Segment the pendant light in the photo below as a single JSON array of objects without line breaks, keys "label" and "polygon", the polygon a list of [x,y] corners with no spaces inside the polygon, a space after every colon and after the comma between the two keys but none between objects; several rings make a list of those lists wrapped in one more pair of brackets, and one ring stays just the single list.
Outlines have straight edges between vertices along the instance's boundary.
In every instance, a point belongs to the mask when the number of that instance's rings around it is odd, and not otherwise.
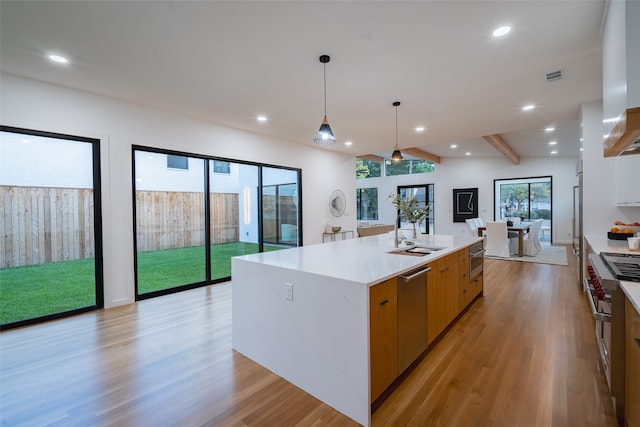
[{"label": "pendant light", "polygon": [[391,160],[395,161],[399,161],[403,159],[403,157],[398,145],[398,126],[397,111],[397,107],[401,104],[398,100],[392,104],[396,109],[396,118],[395,127],[396,135],[395,133],[396,138],[396,142],[395,145],[394,150],[391,156]]},{"label": "pendant light", "polygon": [[318,60],[323,64],[324,70],[324,118],[320,127],[314,139],[314,143],[323,145],[327,145],[335,143],[336,139],[332,131],[327,118],[326,111],[326,63],[330,62],[330,57],[327,55],[321,55]]}]

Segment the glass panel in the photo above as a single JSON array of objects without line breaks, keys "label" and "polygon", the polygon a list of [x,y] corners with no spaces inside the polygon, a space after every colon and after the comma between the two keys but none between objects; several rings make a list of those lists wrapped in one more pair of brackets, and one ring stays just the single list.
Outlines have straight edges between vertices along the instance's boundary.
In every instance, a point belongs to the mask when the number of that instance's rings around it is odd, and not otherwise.
[{"label": "glass panel", "polygon": [[0,135],[0,196],[3,211],[1,225],[3,237],[0,241],[0,323],[4,325],[80,309],[97,307],[96,254],[94,220],[95,210],[93,173],[94,151],[98,145],[88,141],[80,141],[2,131]]},{"label": "glass panel", "polygon": [[[435,225],[433,211],[434,213],[434,193],[433,184],[424,184],[426,185],[410,186],[401,186],[397,188],[402,200],[411,196],[419,201],[419,206],[423,207],[428,203],[430,207],[429,218],[419,226],[419,231],[423,234],[435,234]],[[401,228],[410,229],[414,228],[412,224],[408,222],[400,215],[399,224],[397,225]]]},{"label": "glass panel", "polygon": [[166,169],[167,155],[148,151],[136,150],[134,158],[135,163],[136,234],[137,276],[137,294],[141,295],[184,285],[206,281],[204,197],[204,160],[188,156],[188,170]]},{"label": "glass panel", "polygon": [[378,188],[365,188],[363,189],[357,189],[357,220],[378,220]]},{"label": "glass panel", "polygon": [[299,214],[299,195],[298,172],[292,170],[262,167],[263,187],[262,204],[264,251],[273,250],[290,246],[297,246],[299,242],[299,226],[298,222]]},{"label": "glass panel", "polygon": [[[258,211],[258,167],[254,166],[235,163],[212,161],[210,165],[210,176],[210,195],[211,265],[211,279],[216,280],[231,276],[231,257],[259,252]],[[227,172],[219,173],[222,169]]]},{"label": "glass panel", "polygon": [[366,160],[356,159],[356,178],[359,179],[378,177],[381,177],[382,162],[377,162]]},{"label": "glass panel", "polygon": [[495,204],[496,219],[499,220],[511,217],[519,217],[524,221],[532,221],[536,219],[543,219],[540,238],[542,241],[548,235],[550,239],[551,233],[545,233],[551,230],[552,220],[552,212],[551,197],[552,189],[551,182],[551,177],[539,177],[535,178],[524,178],[495,180],[496,197]]},{"label": "glass panel", "polygon": [[425,160],[406,160],[394,161],[388,160],[385,164],[385,172],[386,176],[391,176],[409,174],[428,173],[434,171],[434,165],[432,162]]}]

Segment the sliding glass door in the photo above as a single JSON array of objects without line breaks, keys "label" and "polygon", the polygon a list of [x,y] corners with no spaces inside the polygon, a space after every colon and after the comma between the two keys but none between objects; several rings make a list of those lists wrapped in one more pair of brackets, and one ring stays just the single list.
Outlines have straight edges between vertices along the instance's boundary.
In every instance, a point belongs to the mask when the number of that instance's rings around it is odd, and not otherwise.
[{"label": "sliding glass door", "polygon": [[199,158],[148,151],[136,150],[134,157],[135,185],[137,295],[156,294],[168,289],[206,281],[205,201],[204,177],[205,173],[205,161]]},{"label": "sliding glass door", "polygon": [[300,231],[299,170],[245,163],[134,146],[134,175],[136,239],[136,297],[141,299],[226,280],[231,277],[231,257],[286,248],[301,244]]},{"label": "sliding glass door", "polygon": [[[413,197],[419,201],[419,206],[423,207],[428,204],[430,207],[429,215],[425,222],[420,225],[420,232],[423,234],[435,234],[434,207],[434,184],[422,184],[424,185],[402,186],[397,186],[398,193],[402,199]],[[401,228],[411,229],[413,226],[400,215],[398,222],[398,227]]]},{"label": "sliding glass door", "polygon": [[500,220],[510,217],[518,217],[523,221],[532,221],[538,219],[543,219],[540,238],[543,239],[551,239],[552,220],[552,176],[541,177],[494,180],[495,216],[495,220]]},{"label": "sliding glass door", "polygon": [[5,127],[0,131],[0,199],[2,207],[0,226],[4,238],[0,239],[0,325],[4,329],[103,307],[102,273],[102,258],[99,141],[80,137]]},{"label": "sliding glass door", "polygon": [[259,166],[216,160],[211,160],[209,177],[210,223],[210,241],[211,279],[216,280],[231,276],[231,258],[234,256],[250,254],[259,252],[258,189]]},{"label": "sliding glass door", "polygon": [[262,167],[262,195],[263,231],[264,243],[277,247],[298,246],[300,241],[300,233],[299,190],[299,182],[298,173],[294,170],[281,169],[268,167]]}]

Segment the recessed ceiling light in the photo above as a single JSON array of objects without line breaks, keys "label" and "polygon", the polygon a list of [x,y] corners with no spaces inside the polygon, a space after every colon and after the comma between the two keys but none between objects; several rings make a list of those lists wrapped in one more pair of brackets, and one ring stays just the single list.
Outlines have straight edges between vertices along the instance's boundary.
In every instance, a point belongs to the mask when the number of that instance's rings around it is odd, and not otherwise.
[{"label": "recessed ceiling light", "polygon": [[346,141],[344,144],[347,146],[351,146],[353,144],[352,141]]},{"label": "recessed ceiling light", "polygon": [[550,140],[549,145],[556,145],[557,143],[557,141],[551,141]]},{"label": "recessed ceiling light", "polygon": [[556,129],[553,127],[548,127],[544,129],[546,130],[544,131],[548,132],[552,132]]},{"label": "recessed ceiling light", "polygon": [[267,117],[262,115],[258,115],[260,116],[256,116],[258,117],[256,118],[258,122],[267,122]]},{"label": "recessed ceiling light", "polygon": [[452,144],[451,143],[450,148],[455,149],[457,148],[457,144]]},{"label": "recessed ceiling light", "polygon": [[415,131],[418,132],[424,132],[425,128],[424,126],[419,126],[415,128]]},{"label": "recessed ceiling light", "polygon": [[470,156],[471,154],[471,152],[466,152],[465,154],[466,156]]},{"label": "recessed ceiling light", "polygon": [[509,26],[503,26],[494,30],[492,34],[494,38],[495,37],[500,37],[504,36],[510,32],[511,31],[511,27]]},{"label": "recessed ceiling light", "polygon": [[582,147],[580,147],[579,151],[584,151],[584,148]]},{"label": "recessed ceiling light", "polygon": [[68,59],[60,55],[54,54],[50,54],[46,57],[48,57],[48,59],[54,62],[61,64],[68,64]]},{"label": "recessed ceiling light", "polygon": [[554,150],[549,153],[553,155],[554,155],[558,153],[558,151],[556,150]]},{"label": "recessed ceiling light", "polygon": [[534,109],[535,107],[535,105],[531,104],[527,105],[526,105],[522,107],[522,110],[525,111],[530,111]]}]

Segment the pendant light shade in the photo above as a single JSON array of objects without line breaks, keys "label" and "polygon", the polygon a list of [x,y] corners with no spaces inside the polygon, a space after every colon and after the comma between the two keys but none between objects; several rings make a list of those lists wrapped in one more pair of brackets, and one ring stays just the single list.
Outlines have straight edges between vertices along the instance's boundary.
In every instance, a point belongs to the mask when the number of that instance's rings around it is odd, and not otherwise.
[{"label": "pendant light shade", "polygon": [[324,70],[324,118],[320,127],[314,139],[314,143],[324,145],[332,144],[336,142],[336,139],[330,126],[327,118],[326,111],[326,63],[330,62],[330,57],[327,55],[323,55],[319,57],[319,61],[323,64]]},{"label": "pendant light shade", "polygon": [[391,156],[391,160],[395,161],[399,161],[403,159],[403,157],[398,144],[398,126],[397,111],[397,107],[401,104],[398,100],[392,104],[396,109],[395,133],[396,139],[394,150]]}]

